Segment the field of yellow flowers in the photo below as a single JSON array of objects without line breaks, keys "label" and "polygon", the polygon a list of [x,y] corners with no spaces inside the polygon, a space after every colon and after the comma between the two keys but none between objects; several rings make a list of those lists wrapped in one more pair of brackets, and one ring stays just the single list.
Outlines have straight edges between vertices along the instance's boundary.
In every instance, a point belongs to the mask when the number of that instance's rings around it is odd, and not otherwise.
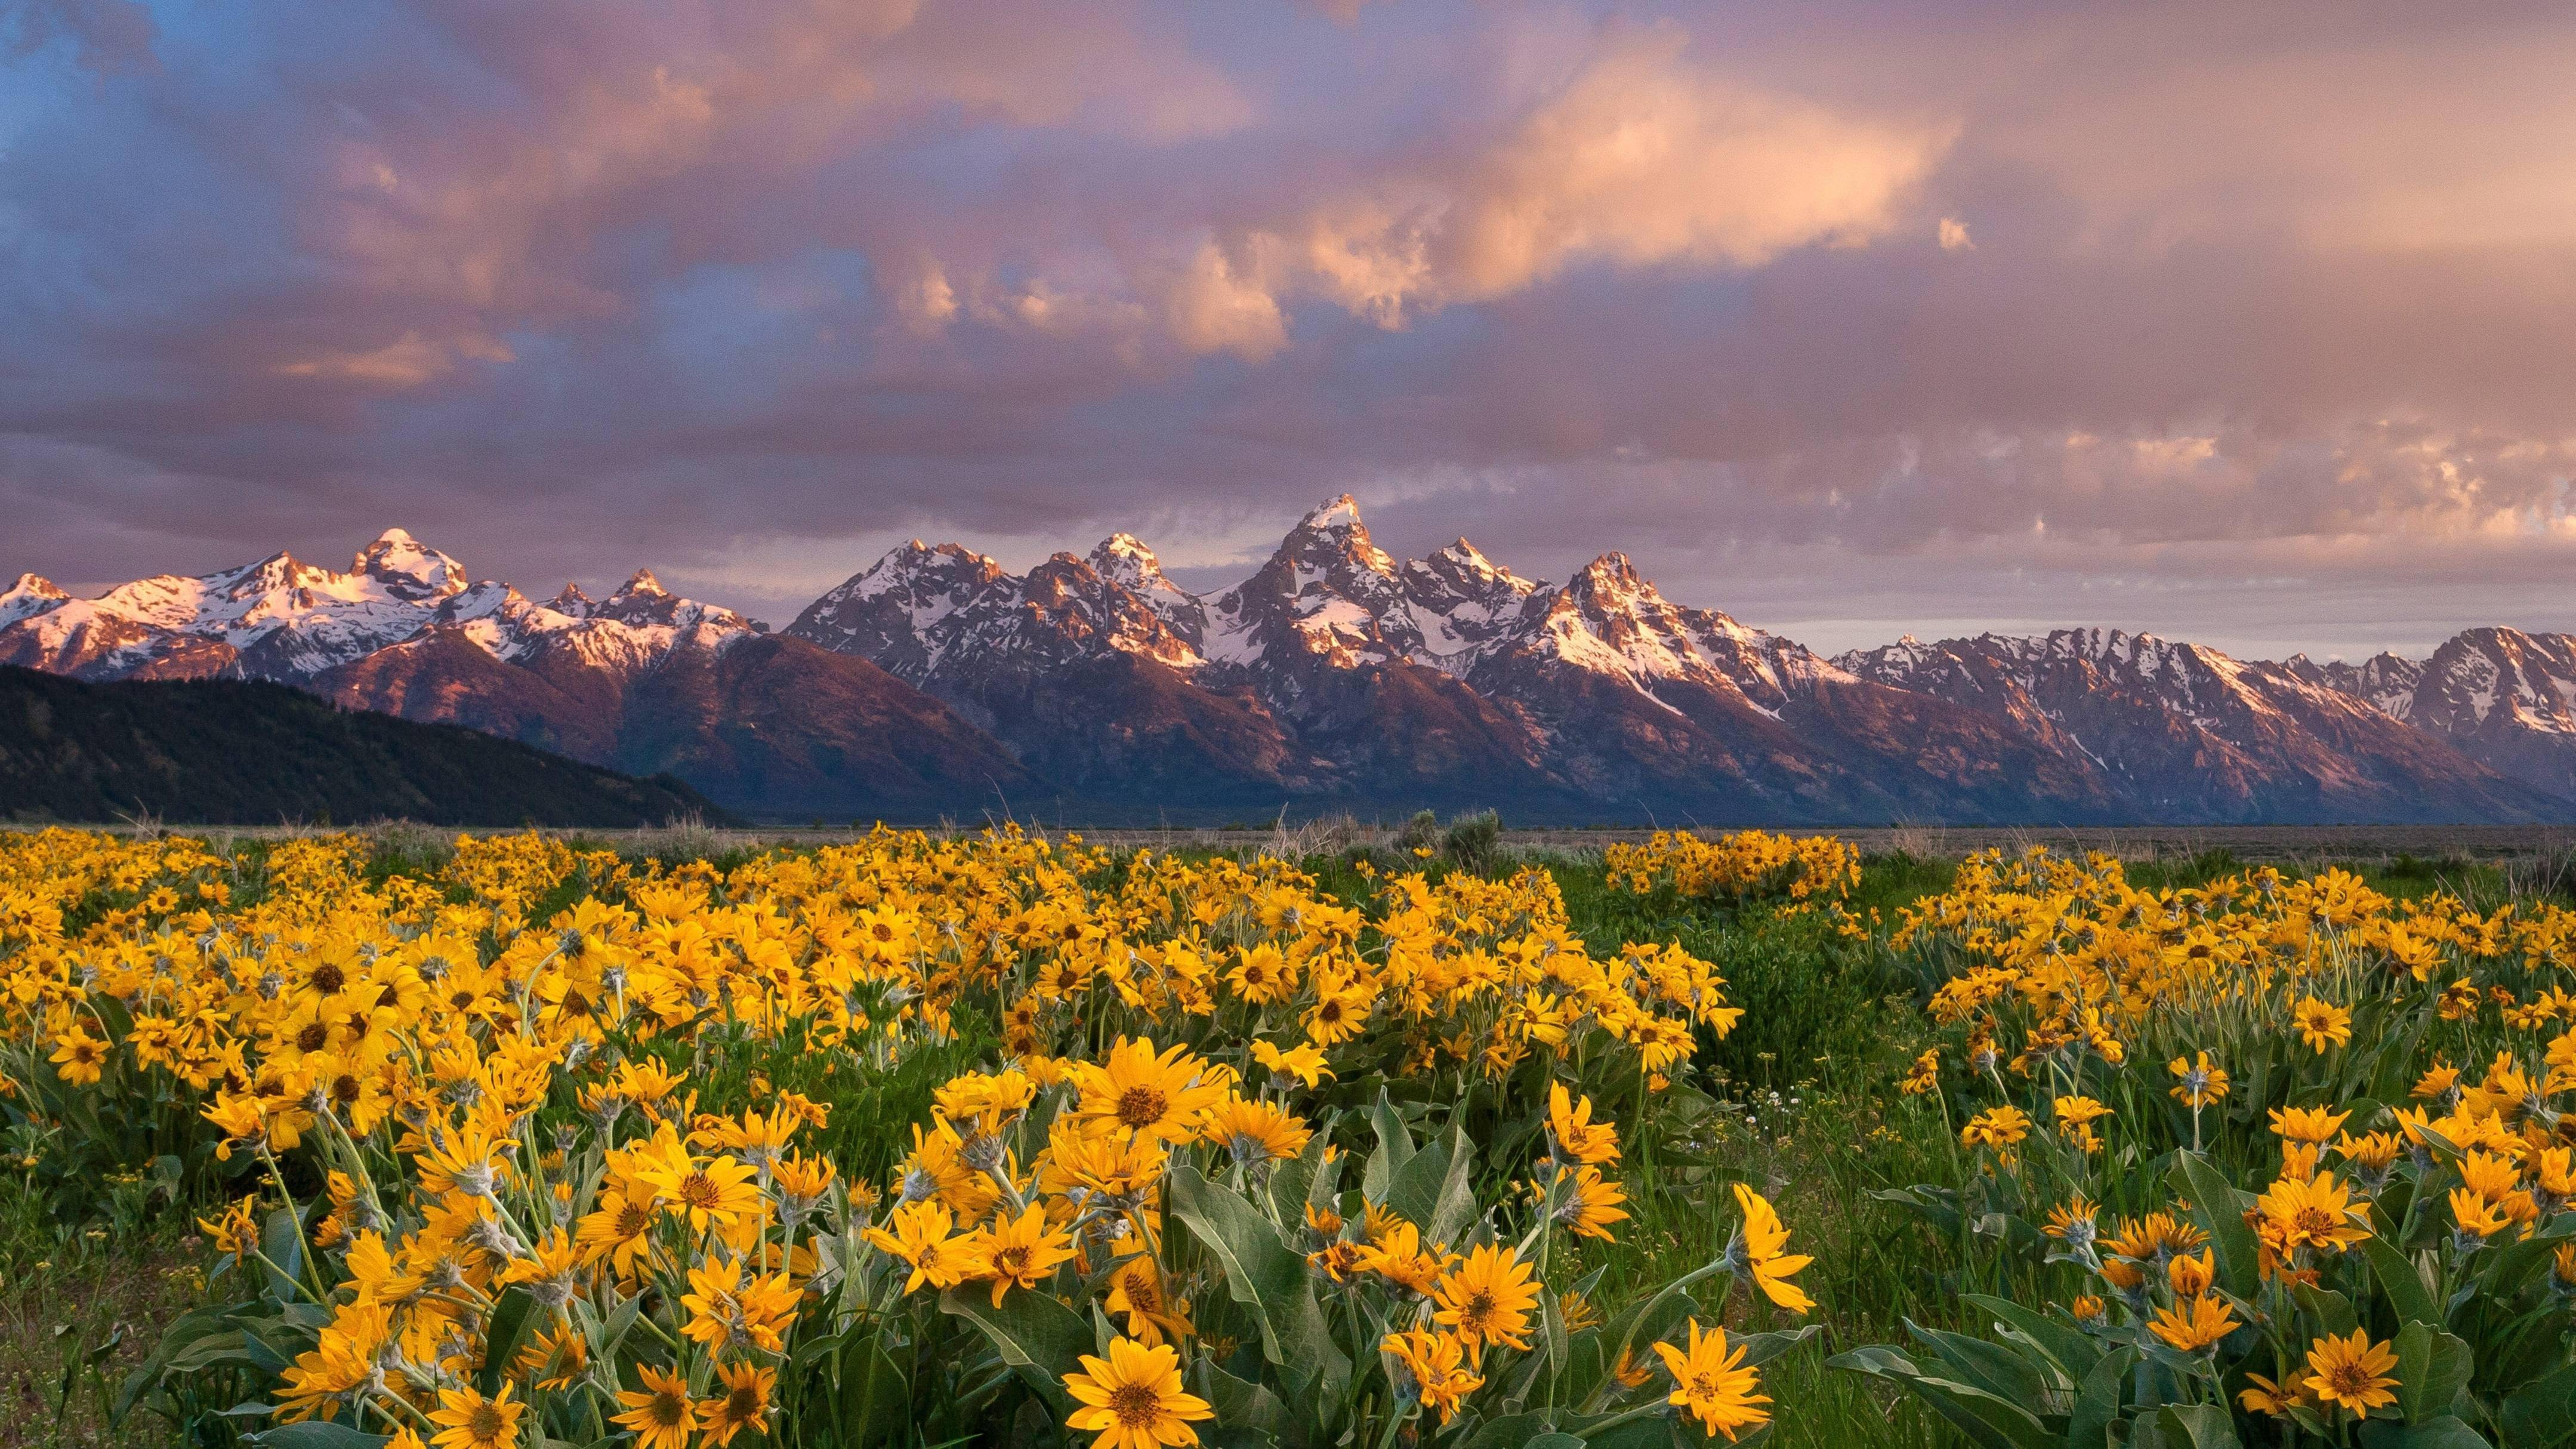
[{"label": "field of yellow flowers", "polygon": [[0,1274],[33,1282],[147,1238],[182,1256],[183,1298],[119,1355],[75,1335],[19,1427],[68,1424],[82,1362],[117,1442],[458,1449],[803,1445],[1918,1445],[2547,1444],[2576,1438],[2576,1116],[2576,1004],[2562,972],[2576,913],[2338,872],[2148,871],[2047,855],[1869,863],[1832,839],[1665,836],[1596,857],[1469,867],[1423,848],[1291,861],[1117,851],[1003,831],[963,840],[883,832],[843,845],[705,858],[623,855],[534,836],[465,839],[413,856],[360,836],[224,844],[58,832],[0,836],[0,977],[9,999],[0,1104],[18,1179],[0,1179]]},{"label": "field of yellow flowers", "polygon": [[[10,997],[7,1112],[56,1190],[149,1166],[202,1229],[208,1301],[163,1326],[113,1405],[201,1443],[419,1446],[961,1443],[1638,1444],[1763,1438],[1776,1409],[1763,1370],[1815,1334],[1801,1253],[1769,1196],[1711,1152],[1714,1099],[1687,1084],[1741,1017],[1716,966],[1669,940],[1585,941],[1545,869],[1473,874],[1346,861],[1341,891],[1280,860],[1181,859],[998,834],[963,841],[884,833],[844,846],[717,862],[629,860],[536,837],[461,840],[430,870],[387,865],[356,838],[287,840],[256,852],[53,831],[0,838],[0,968]],[[1684,1268],[1608,1257],[1632,1222],[1632,1170],[1706,1239]]]}]

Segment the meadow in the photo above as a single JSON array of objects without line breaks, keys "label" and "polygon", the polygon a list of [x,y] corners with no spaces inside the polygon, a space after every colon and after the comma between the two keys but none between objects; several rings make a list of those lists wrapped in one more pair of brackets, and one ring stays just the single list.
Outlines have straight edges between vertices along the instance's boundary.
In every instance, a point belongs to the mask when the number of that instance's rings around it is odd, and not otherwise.
[{"label": "meadow", "polygon": [[2562,876],[2456,863],[2280,870],[2213,855],[2143,864],[1996,852],[1943,860],[1758,834],[1516,853],[1474,821],[1364,846],[1173,854],[1007,832],[957,840],[891,833],[797,848],[406,834],[215,840],[51,832],[0,837],[0,979],[10,991],[0,1209],[0,1408],[15,1442],[327,1446],[886,1444],[1817,1445],[2549,1444],[2576,1436],[2567,1329],[2576,1299],[2576,1132],[2558,1104],[2576,1077]]}]

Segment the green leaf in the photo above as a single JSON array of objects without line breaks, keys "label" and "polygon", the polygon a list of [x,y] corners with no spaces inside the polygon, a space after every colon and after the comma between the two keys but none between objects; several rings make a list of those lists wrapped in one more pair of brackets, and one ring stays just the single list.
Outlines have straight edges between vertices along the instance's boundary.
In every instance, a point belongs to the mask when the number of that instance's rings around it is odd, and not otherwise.
[{"label": "green leaf", "polygon": [[1210,1184],[1193,1166],[1182,1165],[1169,1178],[1172,1212],[1224,1269],[1231,1299],[1251,1310],[1262,1335],[1265,1358],[1283,1368],[1300,1395],[1318,1381],[1328,1386],[1347,1384],[1353,1365],[1333,1340],[1316,1299],[1306,1259],[1284,1242],[1276,1226],[1239,1198]]},{"label": "green leaf", "polygon": [[1427,1243],[1452,1244],[1477,1218],[1480,1210],[1474,1186],[1475,1147],[1462,1128],[1453,1126],[1450,1133],[1451,1169],[1444,1181],[1430,1220],[1421,1228]]},{"label": "green leaf", "polygon": [[[1384,1195],[1383,1205],[1419,1228],[1428,1225],[1436,1209],[1445,1184],[1454,1171],[1463,1175],[1471,1164],[1454,1161],[1450,1143],[1436,1141],[1414,1153],[1397,1169]],[[1431,1245],[1427,1237],[1423,1246]]]},{"label": "green leaf", "polygon": [[2418,1424],[2402,1425],[2386,1421],[2367,1421],[2361,1427],[2362,1449],[2494,1449],[2489,1440],[2459,1418],[2444,1415]]},{"label": "green leaf", "polygon": [[1271,1444],[1289,1431],[1289,1416],[1283,1403],[1265,1387],[1234,1375],[1201,1358],[1193,1367],[1192,1391],[1209,1403],[1215,1417],[1199,1427],[1203,1438],[1213,1447]]},{"label": "green leaf", "polygon": [[841,1430],[843,1443],[858,1446],[894,1442],[910,1417],[910,1386],[901,1368],[888,1356],[876,1334],[863,1340],[854,1338],[842,1343],[839,1364]]},{"label": "green leaf", "polygon": [[2102,1355],[2102,1348],[2095,1340],[2074,1327],[2004,1299],[1971,1293],[1965,1300],[2015,1332],[2042,1354],[2071,1381],[2082,1381]]},{"label": "green leaf", "polygon": [[2043,1402],[2053,1386],[2045,1372],[2009,1347],[1978,1338],[1927,1328],[1909,1319],[1903,1320],[1908,1331],[1952,1369],[1957,1378],[2011,1403],[2026,1406]]},{"label": "green leaf", "polygon": [[1793,1330],[1778,1330],[1748,1335],[1728,1334],[1730,1346],[1741,1345],[1746,1351],[1744,1366],[1758,1368],[1795,1348],[1821,1336],[1824,1326],[1811,1323]]},{"label": "green leaf", "polygon": [[299,1280],[303,1271],[305,1245],[300,1222],[292,1210],[281,1207],[270,1212],[263,1227],[261,1251],[267,1260],[265,1267],[270,1293],[280,1303],[294,1302],[301,1294]]},{"label": "green leaf", "polygon": [[2567,1365],[2526,1383],[2504,1400],[2499,1409],[2498,1424],[2508,1444],[2518,1445],[2554,1444],[2576,1437],[2576,1365]]},{"label": "green leaf", "polygon": [[1378,1147],[1372,1152],[1363,1174],[1362,1192],[1371,1203],[1383,1203],[1397,1173],[1413,1155],[1414,1147],[1408,1130],[1382,1089],[1370,1112],[1371,1122],[1378,1138]]},{"label": "green leaf", "polygon": [[531,1295],[522,1286],[513,1286],[504,1292],[493,1308],[487,1330],[487,1341],[481,1376],[483,1393],[495,1392],[512,1362],[536,1305]]},{"label": "green leaf", "polygon": [[1875,1344],[1829,1359],[1828,1367],[1862,1373],[1896,1382],[1920,1397],[1973,1442],[1987,1449],[2058,1449],[2059,1441],[2036,1416],[2020,1405],[1970,1385],[1928,1375],[1904,1354]]},{"label": "green leaf", "polygon": [[246,1436],[248,1442],[263,1449],[379,1449],[390,1442],[390,1436],[369,1433],[344,1425],[318,1420],[308,1420],[281,1426]]},{"label": "green leaf", "polygon": [[2206,1157],[2185,1151],[2177,1154],[2178,1160],[2168,1179],[2176,1190],[2191,1201],[2193,1215],[2212,1239],[2219,1284],[2240,1299],[2251,1301],[2260,1288],[2258,1251],[2254,1234],[2242,1217],[2245,1200]]},{"label": "green leaf", "polygon": [[2447,1414],[2470,1378],[2474,1356],[2465,1341],[2420,1322],[2406,1324],[2393,1342],[2398,1358],[2398,1408],[2408,1424],[2420,1424]]},{"label": "green leaf", "polygon": [[1285,1227],[1293,1229],[1302,1223],[1303,1211],[1330,1143],[1330,1132],[1318,1129],[1298,1157],[1278,1165],[1271,1175],[1267,1189],[1273,1219]]},{"label": "green leaf", "polygon": [[2154,1416],[2155,1426],[2168,1449],[2241,1449],[2241,1442],[2235,1432],[2232,1417],[2226,1409],[2211,1405],[2167,1405]]},{"label": "green leaf", "polygon": [[2071,1414],[2066,1441],[2069,1449],[2115,1449],[2110,1436],[2112,1425],[2119,1421],[2123,1390],[2129,1374],[2141,1357],[2134,1347],[2121,1347],[2102,1355],[2082,1380]]},{"label": "green leaf", "polygon": [[2442,1328],[2443,1318],[2431,1292],[2413,1260],[2399,1248],[2378,1236],[2363,1241],[2360,1246],[2400,1322],[2415,1322]]},{"label": "green leaf", "polygon": [[1050,1295],[1023,1288],[1010,1290],[997,1308],[991,1300],[989,1289],[977,1283],[944,1289],[940,1301],[941,1311],[973,1322],[994,1345],[999,1355],[1046,1398],[1060,1416],[1075,1405],[1063,1388],[1062,1377],[1080,1369],[1080,1357],[1094,1348],[1090,1325]]}]

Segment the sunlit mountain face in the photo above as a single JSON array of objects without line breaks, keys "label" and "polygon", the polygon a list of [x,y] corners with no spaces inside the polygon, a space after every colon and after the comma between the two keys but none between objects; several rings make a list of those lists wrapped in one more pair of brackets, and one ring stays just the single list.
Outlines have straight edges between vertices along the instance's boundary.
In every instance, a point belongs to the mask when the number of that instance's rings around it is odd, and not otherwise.
[{"label": "sunlit mountain face", "polygon": [[783,630],[670,592],[645,568],[600,600],[569,585],[543,605],[392,528],[335,571],[280,554],[204,576],[156,575],[84,599],[31,574],[0,597],[0,661],[93,680],[219,676],[281,679],[347,706],[475,728],[635,772],[676,774],[730,811],[776,818],[963,818],[1040,809],[1114,822],[1500,806],[1526,821],[1663,823],[2540,821],[2576,818],[2576,639],[2493,628],[2464,632],[2426,659],[2245,661],[2204,645],[2094,628],[1900,643],[1829,658],[1789,638],[1668,597],[1622,553],[1603,554],[1558,583],[1519,575],[1464,538],[1403,561],[1377,544],[1347,493],[1307,513],[1245,578],[1202,594],[1174,582],[1149,544],[1126,532],[1019,572],[960,544],[907,541],[813,600]]}]

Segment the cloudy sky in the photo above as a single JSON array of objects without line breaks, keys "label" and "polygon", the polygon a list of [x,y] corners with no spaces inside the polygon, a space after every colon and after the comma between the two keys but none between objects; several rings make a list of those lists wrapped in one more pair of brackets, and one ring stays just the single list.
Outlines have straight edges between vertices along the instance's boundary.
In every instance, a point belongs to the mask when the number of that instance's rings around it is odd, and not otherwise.
[{"label": "cloudy sky", "polygon": [[966,540],[1018,567],[1121,528],[1146,536],[1188,582],[1229,582],[1315,501],[1349,489],[1391,551],[1422,552],[1462,533],[1522,572],[1549,578],[1620,548],[1670,594],[1830,648],[1895,637],[2089,622],[2150,629],[2255,654],[2419,649],[2471,623],[2576,630],[2576,169],[2576,16],[2517,5],[1612,4],[839,0],[18,0],[0,11],[0,576],[36,569],[75,588],[240,562],[282,546],[333,564],[390,523],[539,594],[651,564],[673,585],[777,620],[907,536]]}]

